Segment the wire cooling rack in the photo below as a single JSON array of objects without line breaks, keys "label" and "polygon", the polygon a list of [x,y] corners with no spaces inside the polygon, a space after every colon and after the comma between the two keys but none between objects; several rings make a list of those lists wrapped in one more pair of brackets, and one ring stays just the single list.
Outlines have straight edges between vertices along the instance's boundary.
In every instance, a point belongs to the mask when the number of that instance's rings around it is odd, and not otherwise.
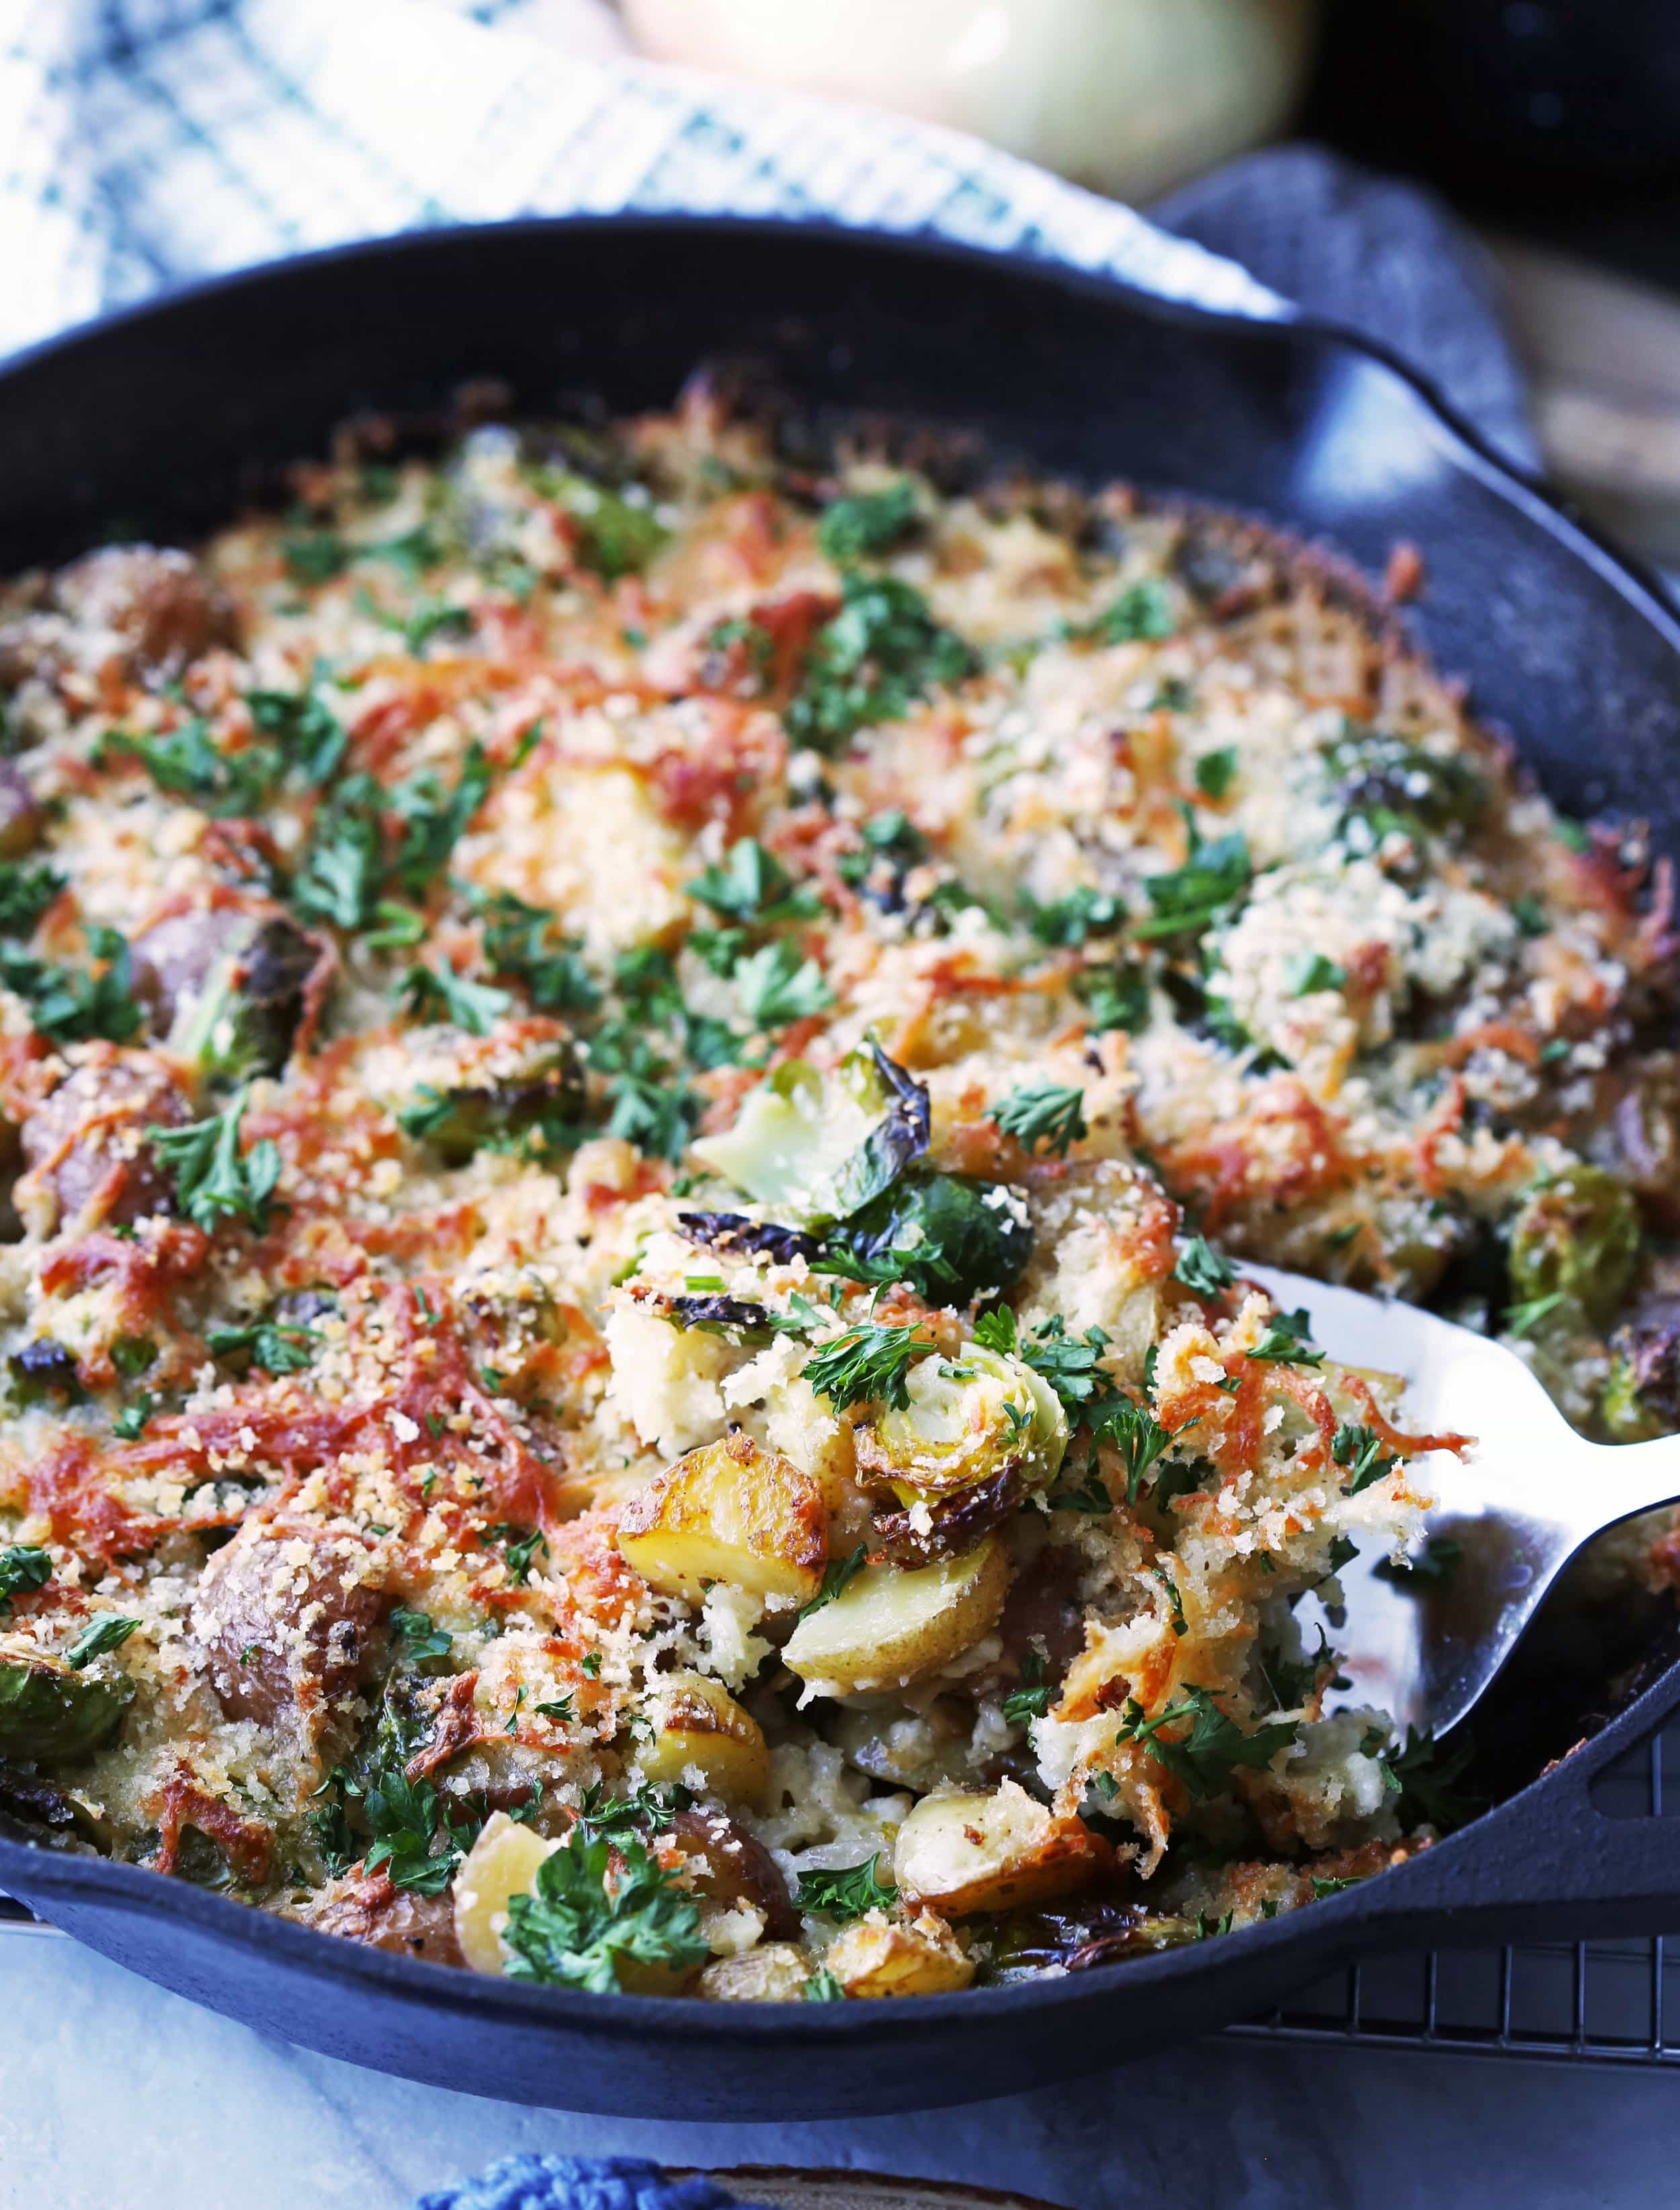
[{"label": "wire cooling rack", "polygon": [[[1233,2036],[1252,2039],[1560,2059],[1607,2064],[1680,2067],[1680,1941],[1655,1938],[1531,1945],[1379,1958],[1342,1969],[1268,2015],[1229,2029]],[[1629,1752],[1599,1782],[1593,1800],[1608,1816],[1661,1816],[1680,1814],[1680,1719]],[[0,1935],[48,1932],[21,1905],[0,1895]]]}]

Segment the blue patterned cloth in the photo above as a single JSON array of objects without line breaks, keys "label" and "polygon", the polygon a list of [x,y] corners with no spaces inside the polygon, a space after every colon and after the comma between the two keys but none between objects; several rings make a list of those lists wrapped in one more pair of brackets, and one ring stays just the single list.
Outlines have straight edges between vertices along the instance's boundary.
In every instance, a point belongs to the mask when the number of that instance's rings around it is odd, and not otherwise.
[{"label": "blue patterned cloth", "polygon": [[745,2204],[703,2176],[674,2180],[650,2161],[627,2158],[581,2159],[523,2154],[499,2162],[477,2179],[419,2197],[413,2210],[767,2210],[767,2207]]},{"label": "blue patterned cloth", "polygon": [[[1155,290],[1263,316],[1287,312],[1282,301],[1231,261],[1165,233],[1135,214],[966,137],[875,112],[653,67],[613,52],[615,18],[580,0],[0,0],[0,353],[181,281],[351,239],[521,214],[682,208],[834,219],[906,232],[924,227],[985,246],[1033,251],[1125,275]],[[579,50],[555,40],[593,21],[604,27]]]}]

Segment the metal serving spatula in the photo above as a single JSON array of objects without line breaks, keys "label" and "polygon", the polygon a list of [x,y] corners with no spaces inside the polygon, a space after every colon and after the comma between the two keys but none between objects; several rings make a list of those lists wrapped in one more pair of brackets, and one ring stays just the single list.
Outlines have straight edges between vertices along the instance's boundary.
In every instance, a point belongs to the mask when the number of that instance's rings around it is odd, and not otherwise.
[{"label": "metal serving spatula", "polygon": [[[1347,1604],[1326,1627],[1352,1688],[1329,1694],[1328,1705],[1374,1703],[1406,1725],[1440,1735],[1466,1716],[1491,1683],[1559,1573],[1587,1541],[1623,1519],[1680,1500],[1680,1435],[1623,1446],[1593,1445],[1572,1430],[1521,1359],[1489,1339],[1424,1311],[1267,1267],[1241,1264],[1241,1275],[1262,1284],[1284,1309],[1306,1308],[1314,1342],[1339,1363],[1400,1374],[1407,1386],[1400,1423],[1414,1432],[1460,1433],[1478,1439],[1463,1459],[1444,1452],[1414,1460],[1417,1488],[1436,1500],[1429,1517],[1425,1570],[1388,1577],[1375,1545],[1340,1572]],[[1308,1626],[1327,1615],[1307,1597],[1296,1614]]]}]

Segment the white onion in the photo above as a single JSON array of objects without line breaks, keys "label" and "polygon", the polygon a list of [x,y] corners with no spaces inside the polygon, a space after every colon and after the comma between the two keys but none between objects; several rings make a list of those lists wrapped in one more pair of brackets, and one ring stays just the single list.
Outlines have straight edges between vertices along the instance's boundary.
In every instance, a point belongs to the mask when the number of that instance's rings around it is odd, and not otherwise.
[{"label": "white onion", "polygon": [[1318,0],[622,0],[640,46],[651,56],[796,89],[878,104],[972,133],[1083,183],[1125,198],[1147,199],[1274,134],[1288,118],[1309,53]]}]

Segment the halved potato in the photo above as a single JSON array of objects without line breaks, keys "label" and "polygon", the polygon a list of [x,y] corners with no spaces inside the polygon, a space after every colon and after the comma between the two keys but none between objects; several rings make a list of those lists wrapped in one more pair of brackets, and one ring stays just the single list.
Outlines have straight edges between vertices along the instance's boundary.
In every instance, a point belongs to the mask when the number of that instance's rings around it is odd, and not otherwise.
[{"label": "halved potato", "polygon": [[500,1975],[505,1971],[500,1933],[507,1923],[509,1901],[515,1895],[532,1893],[539,1866],[559,1845],[498,1810],[491,1814],[457,1872],[454,1886],[455,1926],[461,1950],[468,1965],[482,1972]]},{"label": "halved potato", "polygon": [[976,1965],[962,1950],[947,1924],[931,1913],[924,1912],[908,1923],[870,1917],[846,1928],[830,1947],[822,1961],[849,1997],[869,1999],[952,1992],[966,1988],[974,1978]]},{"label": "halved potato", "polygon": [[721,1581],[763,1598],[808,1602],[820,1586],[825,1558],[828,1513],[819,1485],[786,1457],[761,1447],[742,1431],[687,1452],[623,1507],[617,1541],[621,1554],[652,1587],[698,1605],[709,1585]]},{"label": "halved potato", "polygon": [[887,1565],[863,1567],[835,1599],[801,1621],[784,1649],[784,1660],[792,1671],[820,1689],[834,1694],[900,1685],[949,1663],[990,1630],[1002,1612],[1010,1576],[1002,1539],[992,1536],[973,1551],[923,1568],[906,1569]]},{"label": "halved potato", "polygon": [[762,1801],[768,1782],[769,1760],[766,1739],[756,1721],[717,1682],[695,1672],[683,1671],[660,1676],[645,1708],[655,1729],[653,1738],[641,1746],[635,1755],[636,1770],[646,1782],[657,1785],[677,1782],[694,1787],[696,1767],[702,1776],[701,1792],[715,1794],[727,1800],[755,1803]]},{"label": "halved potato", "polygon": [[799,2000],[811,1976],[809,1959],[797,1944],[770,1943],[741,1954],[718,1958],[702,1970],[695,1991],[703,1999],[725,2002],[761,2002]]},{"label": "halved potato", "polygon": [[1033,1905],[1085,1886],[1112,1863],[1111,1847],[1075,1817],[1057,1818],[1013,1781],[1006,1780],[995,1793],[943,1793],[925,1797],[915,1805],[900,1829],[893,1854],[895,1879],[906,1900],[930,1905],[948,1917]]}]

